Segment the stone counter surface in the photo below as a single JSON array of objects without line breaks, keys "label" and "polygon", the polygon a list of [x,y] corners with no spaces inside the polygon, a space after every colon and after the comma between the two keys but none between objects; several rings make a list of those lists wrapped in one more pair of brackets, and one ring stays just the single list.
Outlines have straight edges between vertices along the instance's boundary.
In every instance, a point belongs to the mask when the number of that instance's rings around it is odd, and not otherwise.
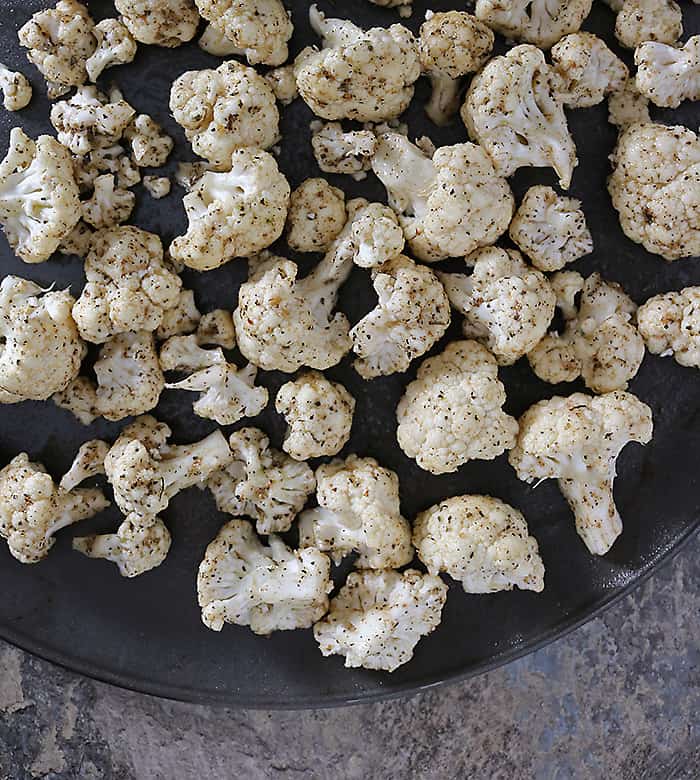
[{"label": "stone counter surface", "polygon": [[309,779],[506,778],[646,780],[700,778],[700,648],[700,537],[696,536],[670,564],[606,613],[565,638],[521,660],[476,679],[405,699],[342,709],[295,712],[247,712],[181,704],[135,694],[82,678],[0,643],[0,778],[15,780],[37,777],[72,780],[223,780],[269,778]]}]

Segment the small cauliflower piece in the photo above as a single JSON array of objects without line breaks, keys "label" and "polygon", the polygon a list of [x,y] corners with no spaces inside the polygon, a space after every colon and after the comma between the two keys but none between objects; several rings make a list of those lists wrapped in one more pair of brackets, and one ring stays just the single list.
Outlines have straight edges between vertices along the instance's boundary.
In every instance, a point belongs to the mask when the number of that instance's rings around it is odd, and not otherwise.
[{"label": "small cauliflower piece", "polygon": [[376,6],[388,8],[396,8],[400,17],[403,18],[409,18],[412,14],[412,0],[369,0]]},{"label": "small cauliflower piece", "polygon": [[405,243],[404,235],[395,212],[386,205],[379,203],[368,203],[360,199],[354,199],[348,203],[348,209],[353,211],[353,219],[351,231],[351,239],[354,249],[353,262],[361,268],[376,268],[392,260],[402,254]]},{"label": "small cauliflower piece", "polygon": [[619,138],[617,146],[611,158],[613,171],[608,180],[608,188],[625,234],[632,240],[643,245],[647,251],[658,254],[668,261],[700,255],[700,141],[694,132],[682,126],[668,126],[657,124],[631,125]]},{"label": "small cauliflower piece", "polygon": [[558,195],[553,188],[541,185],[537,185],[529,188],[514,216],[509,229],[510,238],[528,257],[535,267],[543,271],[556,271],[593,251],[593,240],[579,200]]},{"label": "small cauliflower piece", "polygon": [[655,296],[646,301],[637,311],[638,328],[650,352],[664,357],[672,355],[680,365],[700,368],[700,287],[696,286]]},{"label": "small cauliflower piece", "polygon": [[286,383],[280,387],[275,400],[276,411],[285,417],[287,428],[282,448],[296,460],[303,461],[316,457],[336,455],[349,439],[355,406],[355,400],[341,383],[329,381],[318,371],[306,371],[295,380]]},{"label": "small cauliflower piece", "polygon": [[195,334],[176,335],[169,338],[162,344],[159,357],[161,368],[165,371],[189,371],[193,372],[217,364],[226,364],[226,359],[221,349],[204,349],[200,344]]},{"label": "small cauliflower piece", "polygon": [[228,60],[215,69],[194,70],[185,72],[173,82],[170,94],[170,109],[175,119],[182,127],[195,153],[209,161],[217,169],[223,171],[230,167],[233,151],[246,147],[271,148],[279,139],[279,116],[274,93],[267,81],[253,69],[233,60]]},{"label": "small cauliflower piece", "polygon": [[78,374],[82,360],[86,353],[86,347],[71,316],[74,300],[68,291],[47,291],[30,281],[11,275],[5,277],[0,285],[0,403],[16,403],[25,400],[44,400],[65,388]]},{"label": "small cauliflower piece", "polygon": [[99,489],[90,488],[67,491],[57,486],[42,464],[29,461],[27,453],[21,453],[0,471],[0,537],[6,539],[10,553],[20,562],[26,564],[36,563],[45,558],[55,541],[54,536],[57,531],[81,520],[90,518],[110,505]]},{"label": "small cauliflower piece", "polygon": [[171,183],[169,177],[145,176],[143,180],[144,187],[154,199],[161,199],[169,194],[171,190]]},{"label": "small cauliflower piece", "polygon": [[234,150],[231,160],[231,170],[227,172],[205,172],[183,200],[189,223],[187,233],[174,239],[170,246],[171,255],[189,267],[198,270],[212,270],[235,258],[248,257],[261,251],[277,240],[282,233],[287,215],[290,191],[286,178],[279,170],[275,159],[265,151],[248,148]]},{"label": "small cauliflower piece", "polygon": [[337,654],[345,656],[345,667],[362,667],[374,670],[393,671],[410,660],[420,638],[432,632],[440,623],[442,610],[447,597],[447,587],[440,578],[411,569],[401,573],[393,571],[364,571],[351,573],[338,594],[331,602],[328,615],[314,626],[314,635],[324,656]]},{"label": "small cauliflower piece", "polygon": [[488,59],[494,45],[494,36],[491,29],[467,12],[455,11],[433,13],[429,11],[421,27],[418,41],[422,71],[429,77],[432,90],[430,99],[426,106],[426,114],[437,125],[446,125],[459,109],[461,77],[479,70]]},{"label": "small cauliflower piece", "polygon": [[217,309],[210,312],[205,313],[201,318],[197,327],[196,336],[197,343],[201,345],[215,345],[231,350],[236,346],[235,331],[231,312],[221,309]]},{"label": "small cauliflower piece", "polygon": [[616,460],[621,450],[630,441],[646,444],[651,440],[653,427],[651,409],[632,394],[619,391],[593,397],[578,392],[566,397],[557,397],[534,404],[520,419],[520,431],[516,445],[509,455],[509,460],[521,480],[531,483],[554,477],[575,516],[577,531],[592,554],[601,555],[607,553],[622,530],[622,522],[613,498],[613,482],[616,475]]},{"label": "small cauliflower piece", "polygon": [[620,90],[611,94],[608,98],[608,122],[617,127],[619,132],[634,124],[651,123],[647,98],[640,94],[637,89],[634,78],[629,78]]},{"label": "small cauliflower piece", "polygon": [[130,143],[134,163],[140,167],[160,167],[164,165],[174,145],[174,141],[151,116],[144,114],[138,114],[125,129],[124,136]]},{"label": "small cauliflower piece", "polygon": [[177,335],[189,334],[196,330],[201,320],[202,315],[197,308],[194,298],[194,291],[187,289],[181,289],[174,307],[165,310],[161,324],[155,331],[156,339],[165,340]]},{"label": "small cauliflower piece", "polygon": [[32,88],[30,83],[26,77],[20,72],[16,72],[11,70],[0,62],[0,89],[3,93],[3,105],[6,110],[11,111],[17,111],[22,109],[28,105],[32,97]]},{"label": "small cauliflower piece", "polygon": [[48,259],[64,238],[68,236],[80,218],[80,206],[77,186],[74,178],[70,154],[56,139],[46,135],[40,136],[35,142],[19,128],[13,128],[10,133],[8,153],[0,164],[0,221],[10,246],[21,259],[28,263],[39,263]]},{"label": "small cauliflower piece", "polygon": [[507,228],[514,210],[514,201],[508,182],[496,174],[493,165],[484,151],[479,146],[469,143],[440,147],[431,158],[399,132],[388,132],[379,136],[377,149],[372,159],[372,169],[387,189],[390,204],[397,213],[407,241],[413,252],[420,259],[427,262],[468,254],[479,247],[493,243]]},{"label": "small cauliflower piece", "polygon": [[125,25],[120,20],[112,18],[106,18],[94,26],[93,33],[97,41],[97,47],[93,54],[87,59],[85,64],[90,82],[96,82],[103,71],[113,66],[132,62],[136,55],[137,49],[137,43]]},{"label": "small cauliflower piece", "polygon": [[324,251],[334,240],[345,225],[346,219],[345,197],[343,191],[330,185],[324,178],[308,178],[291,193],[286,228],[286,237],[289,248],[301,252]]},{"label": "small cauliflower piece", "polygon": [[221,468],[209,476],[207,486],[212,492],[219,510],[234,515],[244,515],[255,519],[258,533],[267,534],[288,531],[294,519],[316,487],[316,481],[312,470],[306,463],[298,462],[282,452],[270,447],[267,435],[261,430],[254,428],[244,428],[231,435],[229,442],[233,457]]},{"label": "small cauliflower piece", "polygon": [[119,187],[115,178],[112,174],[105,174],[97,177],[94,181],[94,192],[88,200],[82,202],[82,219],[97,229],[114,227],[128,220],[135,205],[135,194],[127,189]]},{"label": "small cauliflower piece", "polygon": [[73,156],[73,172],[81,194],[87,196],[93,193],[96,179],[100,174],[111,173],[116,177],[117,186],[125,190],[141,181],[141,172],[129,155],[127,149],[120,143],[99,141],[97,146],[84,156]]},{"label": "small cauliflower piece", "polygon": [[658,107],[677,108],[683,100],[700,101],[700,34],[692,37],[680,48],[657,42],[644,42],[635,50],[635,62],[637,66],[636,81],[637,90]]},{"label": "small cauliflower piece", "polygon": [[554,314],[556,297],[545,275],[528,266],[517,251],[487,246],[464,259],[473,269],[471,275],[438,273],[451,305],[464,316],[463,332],[466,337],[479,341],[493,353],[500,365],[510,365],[529,352],[545,334]]},{"label": "small cauliflower piece", "polygon": [[318,120],[311,123],[310,127],[312,131],[311,143],[315,159],[320,169],[325,173],[345,174],[353,176],[356,180],[360,180],[366,176],[365,172],[371,169],[371,158],[376,149],[377,141],[375,133],[369,130],[357,130],[345,132],[339,122],[322,122]]},{"label": "small cauliflower piece", "polygon": [[271,70],[263,75],[272,89],[278,102],[285,106],[290,105],[299,95],[296,84],[293,65],[285,65],[287,66],[278,67]]},{"label": "small cauliflower piece", "polygon": [[299,94],[316,115],[324,119],[335,120],[345,118],[365,122],[380,122],[398,117],[407,107],[413,95],[415,82],[420,74],[420,64],[417,44],[411,32],[402,25],[395,24],[388,28],[376,27],[365,31],[348,20],[327,18],[312,4],[309,13],[310,25],[322,39],[323,47],[320,51],[307,48],[295,62],[295,73]]},{"label": "small cauliflower piece", "polygon": [[179,46],[193,38],[196,34],[200,19],[194,3],[190,0],[114,0],[115,9],[122,15],[121,19],[137,42],[171,48]]},{"label": "small cauliflower piece", "polygon": [[498,499],[484,495],[463,495],[447,499],[419,514],[414,524],[413,541],[419,557],[432,576],[444,572],[461,583],[466,593],[490,593],[517,588],[541,592],[544,587],[544,567],[535,538],[529,535],[527,523],[521,512]]},{"label": "small cauliflower piece", "polygon": [[83,376],[77,376],[62,390],[52,395],[51,400],[59,407],[68,411],[83,425],[88,426],[100,416],[96,408],[96,386],[92,380]]},{"label": "small cauliflower piece", "polygon": [[630,49],[634,49],[645,41],[656,41],[672,45],[678,41],[683,32],[682,11],[679,5],[673,0],[625,0],[617,16],[615,26],[615,35],[621,44]]},{"label": "small cauliflower piece", "polygon": [[81,220],[80,220],[73,229],[61,242],[58,247],[58,251],[64,254],[74,255],[82,259],[86,257],[90,250],[93,235],[95,231],[91,227]]},{"label": "small cauliflower piece", "polygon": [[335,460],[318,468],[316,472],[318,507],[303,512],[299,520],[300,544],[305,547],[315,547],[329,554],[337,564],[346,556],[354,552],[360,554],[355,564],[359,568],[384,569],[400,567],[410,562],[413,557],[410,523],[401,515],[398,477],[395,472],[380,466],[375,459],[351,455],[344,460]]},{"label": "small cauliflower piece", "polygon": [[225,623],[248,626],[257,634],[266,635],[278,630],[290,630],[309,627],[326,613],[328,606],[327,594],[334,587],[330,577],[330,560],[316,549],[291,550],[278,536],[270,535],[267,547],[261,543],[249,522],[235,518],[225,524],[207,548],[198,570],[197,583],[198,601],[202,611],[202,620],[208,628],[219,632]]},{"label": "small cauliflower piece", "polygon": [[364,379],[406,371],[412,361],[424,354],[444,335],[451,320],[450,303],[440,280],[429,268],[415,263],[404,255],[399,255],[385,264],[373,269],[373,285],[378,297],[378,305],[358,322],[350,331],[354,352],[358,357],[352,365]]},{"label": "small cauliflower piece", "polygon": [[501,409],[506,399],[505,389],[498,377],[496,360],[488,350],[476,341],[454,341],[440,354],[424,361],[418,369],[417,378],[407,386],[397,408],[397,437],[400,447],[408,457],[415,459],[420,467],[434,474],[452,473],[471,459],[492,460],[514,445],[518,429],[517,421]]},{"label": "small cauliflower piece", "polygon": [[94,439],[83,443],[80,447],[69,469],[60,480],[59,487],[66,491],[71,491],[86,479],[105,474],[104,465],[104,460],[109,450],[109,443],[98,439]]}]

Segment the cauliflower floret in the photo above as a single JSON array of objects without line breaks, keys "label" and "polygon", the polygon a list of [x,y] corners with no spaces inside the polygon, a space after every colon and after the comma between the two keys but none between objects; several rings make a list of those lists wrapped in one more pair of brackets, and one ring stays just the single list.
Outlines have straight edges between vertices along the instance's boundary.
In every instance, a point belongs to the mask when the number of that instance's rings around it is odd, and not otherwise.
[{"label": "cauliflower floret", "polygon": [[30,462],[27,453],[21,453],[0,471],[0,537],[6,539],[10,553],[20,562],[26,564],[36,563],[45,558],[55,541],[54,534],[59,530],[81,520],[90,518],[110,505],[99,489],[91,488],[68,491],[56,486],[42,464]]},{"label": "cauliflower floret", "polygon": [[192,0],[114,0],[115,7],[122,16],[122,20],[135,39],[140,43],[157,45],[170,48],[179,46],[183,43],[191,40],[196,34],[200,19],[199,15]]},{"label": "cauliflower floret", "polygon": [[176,335],[169,338],[162,344],[159,357],[161,368],[165,371],[197,371],[214,365],[226,363],[226,359],[221,349],[204,349],[195,334],[188,335]]},{"label": "cauliflower floret", "polygon": [[218,56],[243,55],[251,65],[261,64],[275,66],[283,64],[288,59],[288,48],[287,43],[293,33],[293,27],[288,13],[280,0],[199,0],[195,0],[201,16],[211,23],[200,40],[200,45],[205,51]]},{"label": "cauliflower floret", "polygon": [[105,174],[97,177],[94,181],[94,191],[90,199],[82,202],[82,218],[89,224],[98,229],[114,227],[126,221],[130,216],[135,204],[135,193],[118,186],[115,176],[111,174]]},{"label": "cauliflower floret", "polygon": [[537,185],[528,189],[510,225],[509,232],[510,238],[528,257],[535,267],[543,271],[555,271],[593,251],[593,241],[579,200],[558,195],[551,187]]},{"label": "cauliflower floret", "polygon": [[141,180],[140,170],[135,164],[124,147],[120,143],[106,142],[99,142],[99,144],[83,157],[73,156],[73,170],[81,195],[89,195],[93,193],[96,179],[99,175],[108,172],[115,175],[117,186],[123,189],[131,187]]},{"label": "cauliflower floret", "polygon": [[197,584],[198,599],[204,624],[212,630],[220,631],[225,623],[249,626],[254,633],[265,635],[277,630],[290,630],[309,627],[326,613],[328,606],[327,594],[334,587],[330,577],[330,560],[316,549],[292,550],[277,536],[269,536],[267,547],[261,543],[249,522],[235,517],[223,526],[216,537],[208,546],[198,571]]},{"label": "cauliflower floret", "polygon": [[286,383],[280,387],[275,400],[276,411],[285,417],[287,428],[282,448],[295,459],[301,461],[322,456],[332,456],[337,454],[349,439],[355,406],[355,400],[343,385],[328,380],[320,372],[306,371],[295,380]]},{"label": "cauliflower floret", "polygon": [[282,452],[270,447],[267,435],[261,430],[254,428],[244,428],[231,435],[229,442],[233,457],[221,468],[210,475],[206,485],[212,492],[219,510],[234,515],[245,515],[254,519],[259,533],[270,534],[289,530],[294,519],[317,484],[313,472],[306,463],[298,462]]},{"label": "cauliflower floret", "polygon": [[401,255],[405,244],[403,230],[395,213],[392,209],[381,203],[368,203],[360,199],[354,199],[348,203],[348,208],[354,210],[351,234],[354,249],[353,262],[363,268],[376,268]]},{"label": "cauliflower floret", "polygon": [[671,45],[676,43],[683,33],[682,12],[680,6],[673,0],[624,0],[624,4],[617,15],[615,27],[615,34],[619,42],[627,48],[634,49],[645,41],[657,41]]},{"label": "cauliflower floret", "polygon": [[205,172],[183,200],[189,223],[187,234],[174,239],[170,246],[170,253],[175,259],[196,270],[212,270],[234,258],[251,256],[273,243],[282,234],[287,214],[290,192],[286,178],[279,170],[275,159],[265,151],[248,148],[234,150],[232,155],[230,172]]},{"label": "cauliflower floret", "polygon": [[5,109],[9,111],[17,111],[22,109],[28,105],[32,97],[32,88],[30,82],[22,73],[13,71],[8,68],[4,64],[0,63],[0,88],[3,93],[3,104]]},{"label": "cauliflower floret", "polygon": [[133,512],[143,515],[155,515],[166,508],[173,497],[182,490],[205,482],[213,472],[225,466],[231,459],[231,452],[221,432],[217,430],[202,440],[188,445],[172,445],[166,443],[171,433],[170,428],[149,415],[143,415],[125,428],[110,450],[104,461],[106,474],[114,492],[115,501],[122,512],[126,515]]},{"label": "cauliflower floret", "polygon": [[61,242],[58,247],[58,251],[63,254],[74,255],[82,259],[86,257],[89,252],[93,236],[95,231],[91,227],[81,220],[80,220],[73,229]]},{"label": "cauliflower floret", "polygon": [[369,130],[359,130],[344,132],[340,122],[322,122],[317,120],[311,123],[310,127],[312,131],[311,143],[315,159],[319,167],[323,172],[350,175],[358,181],[366,177],[366,173],[371,167],[371,158],[376,149],[377,141],[375,133]]},{"label": "cauliflower floret", "polygon": [[452,306],[464,316],[463,332],[466,337],[477,340],[489,349],[501,365],[510,365],[530,351],[545,334],[554,314],[556,297],[545,275],[528,266],[517,251],[487,246],[467,257],[465,262],[473,268],[471,275],[453,274],[438,274]]},{"label": "cauliflower floret", "polygon": [[494,36],[491,29],[466,12],[454,11],[435,13],[429,11],[420,29],[419,45],[421,68],[430,79],[432,91],[430,99],[426,106],[426,113],[433,122],[439,125],[447,124],[458,111],[462,76],[478,71],[487,61],[494,44]]},{"label": "cauliflower floret", "polygon": [[0,164],[0,222],[10,245],[18,256],[28,264],[46,261],[61,242],[72,230],[80,218],[80,205],[69,152],[55,139],[46,135],[40,136],[35,143],[19,127],[11,130],[7,155]]},{"label": "cauliflower floret", "polygon": [[338,594],[331,602],[328,616],[314,626],[314,635],[324,656],[336,654],[345,655],[345,667],[363,667],[367,669],[393,671],[412,658],[414,649],[421,637],[431,633],[440,623],[442,610],[447,597],[447,586],[437,577],[410,569],[401,573],[393,571],[364,571],[351,573]]},{"label": "cauliflower floret", "polygon": [[412,0],[369,0],[376,6],[390,8],[397,8],[400,18],[409,18],[412,14]]},{"label": "cauliflower floret", "polygon": [[48,97],[52,100],[68,92],[72,87],[84,84],[87,79],[86,63],[97,47],[97,39],[94,33],[94,24],[86,7],[75,0],[59,0],[55,7],[35,13],[18,31],[20,45],[28,49],[27,57],[43,75],[47,84]]},{"label": "cauliflower floret", "polygon": [[113,66],[132,62],[136,55],[138,45],[126,26],[119,19],[109,18],[101,21],[94,27],[93,32],[98,44],[97,48],[87,60],[85,64],[90,81],[96,82],[103,71]]},{"label": "cauliflower floret", "polygon": [[573,108],[589,107],[600,103],[606,95],[621,90],[630,75],[627,67],[607,46],[603,40],[591,33],[580,32],[565,36],[551,49],[551,56],[555,68],[563,80],[563,98],[566,105]]},{"label": "cauliflower floret", "polygon": [[536,539],[530,535],[526,521],[521,512],[500,500],[487,495],[463,495],[447,499],[419,514],[414,525],[413,541],[420,559],[426,566],[430,574],[436,575],[444,571],[461,583],[466,593],[491,593],[515,588],[540,592],[544,589],[544,566],[540,556]]},{"label": "cauliflower floret", "polygon": [[138,114],[125,129],[124,136],[130,143],[134,163],[140,167],[160,167],[164,165],[174,145],[173,139],[163,131],[162,127],[147,114]]},{"label": "cauliflower floret", "polygon": [[664,357],[671,355],[680,365],[700,368],[700,287],[696,286],[655,296],[646,301],[637,311],[638,328],[650,352]]},{"label": "cauliflower floret", "polygon": [[399,445],[407,456],[415,459],[420,467],[434,474],[451,473],[471,459],[492,460],[514,445],[518,429],[517,421],[502,410],[506,397],[504,386],[499,379],[496,360],[487,349],[475,341],[459,341],[451,343],[441,354],[424,361],[418,369],[417,378],[407,386],[397,408],[397,437]]},{"label": "cauliflower floret", "polygon": [[521,480],[529,483],[555,477],[575,516],[577,530],[590,552],[604,556],[622,531],[622,522],[613,498],[613,482],[616,475],[616,458],[629,440],[645,444],[651,440],[653,427],[651,409],[632,394],[619,391],[594,397],[579,393],[566,397],[556,397],[534,404],[521,418],[517,444],[509,455],[509,460]]},{"label": "cauliflower floret", "polygon": [[308,178],[291,193],[286,229],[286,239],[290,248],[300,252],[324,251],[332,243],[345,225],[346,219],[345,197],[343,191],[330,185],[324,178]]},{"label": "cauliflower floret", "polygon": [[168,339],[173,336],[191,333],[197,329],[202,317],[195,303],[193,290],[184,289],[180,292],[174,307],[165,310],[161,324],[155,332],[156,338],[160,340]]},{"label": "cauliflower floret", "polygon": [[244,147],[271,148],[279,139],[279,116],[274,93],[266,80],[253,69],[230,59],[215,70],[209,69],[187,71],[173,82],[170,95],[170,108],[176,121],[183,127],[195,153],[209,161],[219,170],[228,170],[233,152]]},{"label": "cauliflower floret", "polygon": [[30,281],[14,276],[6,276],[0,285],[0,403],[16,403],[27,399],[44,400],[67,386],[78,373],[86,348],[70,315],[74,299],[67,291],[47,291]]},{"label": "cauliflower floret", "polygon": [[71,491],[86,479],[105,474],[104,465],[104,460],[109,450],[109,443],[98,439],[86,441],[81,445],[68,472],[64,474],[58,486],[65,491]]},{"label": "cauliflower floret", "polygon": [[495,173],[494,167],[485,152],[476,144],[466,143],[438,148],[432,159],[400,133],[391,132],[381,134],[371,167],[387,189],[390,204],[399,215],[399,220],[410,247],[418,258],[428,262],[468,254],[479,247],[493,243],[507,228],[514,210],[514,200],[508,183]]},{"label": "cauliflower floret", "polygon": [[636,86],[639,92],[657,106],[672,108],[678,107],[683,100],[700,101],[700,34],[689,39],[683,47],[679,48],[656,42],[644,42],[635,50],[635,64],[637,65]]},{"label": "cauliflower floret", "polygon": [[395,24],[388,28],[377,27],[365,31],[348,20],[327,18],[312,4],[309,15],[311,26],[323,40],[322,51],[306,50],[295,62],[295,72],[299,93],[315,114],[325,119],[335,120],[345,118],[366,122],[377,122],[398,117],[407,107],[413,95],[413,85],[420,75],[420,64],[417,44],[411,32],[401,25]]},{"label": "cauliflower floret", "polygon": [[700,141],[694,132],[682,126],[671,127],[658,124],[632,125],[619,137],[617,147],[612,156],[613,171],[608,181],[608,187],[614,206],[618,212],[622,229],[629,238],[668,260],[700,255]]},{"label": "cauliflower floret", "polygon": [[100,416],[96,408],[96,386],[92,380],[83,376],[78,376],[62,390],[52,395],[51,400],[59,407],[68,411],[83,425],[88,426]]},{"label": "cauliflower floret", "polygon": [[648,100],[638,92],[634,78],[629,78],[621,89],[608,97],[608,122],[616,127],[621,131],[634,124],[642,124],[651,122],[648,104]]},{"label": "cauliflower floret", "polygon": [[400,255],[385,264],[372,270],[373,285],[378,297],[378,305],[358,322],[350,332],[354,353],[359,356],[352,365],[364,379],[405,371],[414,359],[424,354],[443,336],[451,320],[450,304],[442,284],[435,274],[425,266],[417,264],[404,255]]},{"label": "cauliflower floret", "polygon": [[73,316],[84,339],[100,344],[113,335],[129,331],[154,331],[163,324],[165,312],[177,306],[182,286],[181,279],[165,266],[160,238],[156,235],[132,226],[120,226],[96,232],[93,236],[90,250],[85,261],[85,272],[87,283],[73,309]]},{"label": "cauliflower floret", "polygon": [[225,349],[232,349],[236,346],[235,335],[235,330],[231,312],[221,309],[217,309],[210,312],[205,313],[201,318],[197,327],[196,336],[197,343],[201,345],[214,345],[223,347]]},{"label": "cauliflower floret", "polygon": [[475,11],[477,18],[508,39],[534,44],[541,48],[549,48],[567,34],[577,32],[591,10],[592,0],[477,0]]},{"label": "cauliflower floret", "polygon": [[171,190],[171,183],[169,177],[145,176],[143,180],[144,187],[154,199],[160,199],[167,196]]},{"label": "cauliflower floret", "polygon": [[286,106],[292,103],[299,95],[296,84],[293,65],[287,65],[281,67],[275,68],[267,72],[264,76],[274,93],[277,101]]}]

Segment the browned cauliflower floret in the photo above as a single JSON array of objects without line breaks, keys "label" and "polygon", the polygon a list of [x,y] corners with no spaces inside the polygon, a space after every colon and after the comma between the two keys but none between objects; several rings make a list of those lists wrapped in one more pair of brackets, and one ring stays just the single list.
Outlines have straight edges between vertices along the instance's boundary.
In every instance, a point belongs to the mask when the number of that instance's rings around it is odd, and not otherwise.
[{"label": "browned cauliflower floret", "polygon": [[630,49],[634,49],[645,41],[657,41],[669,44],[675,44],[683,33],[682,14],[680,6],[673,0],[625,0],[617,15],[615,27],[615,35],[620,43]]},{"label": "browned cauliflower floret", "polygon": [[119,225],[128,220],[135,206],[135,194],[129,190],[119,186],[115,176],[111,174],[105,174],[97,177],[93,182],[94,190],[92,195],[88,200],[82,201],[82,217],[84,221],[96,228],[100,229],[113,227]]},{"label": "browned cauliflower floret", "polygon": [[286,229],[286,239],[290,248],[300,252],[313,252],[326,250],[343,228],[347,217],[345,203],[345,196],[342,190],[332,186],[323,178],[308,178],[291,193]]},{"label": "browned cauliflower floret", "polygon": [[124,136],[130,143],[134,163],[140,167],[160,167],[164,165],[174,145],[173,139],[163,131],[162,127],[147,114],[138,114],[125,129]]},{"label": "browned cauliflower floret", "polygon": [[28,105],[32,97],[32,88],[30,83],[26,77],[20,72],[13,71],[6,66],[0,63],[0,89],[3,93],[3,105],[6,110],[11,111],[15,111],[20,110]]},{"label": "browned cauliflower floret", "polygon": [[635,50],[635,64],[637,65],[636,86],[639,92],[659,107],[677,108],[683,100],[700,101],[700,34],[689,39],[684,46],[678,48],[657,42],[644,42]]},{"label": "browned cauliflower floret", "polygon": [[196,34],[200,19],[196,8],[192,0],[114,0],[115,7],[122,16],[122,20],[135,39],[141,43],[150,44],[171,48],[176,47],[192,39]]},{"label": "browned cauliflower floret", "polygon": [[339,122],[329,122],[313,121],[310,126],[312,131],[311,144],[316,162],[321,170],[328,173],[347,174],[358,180],[365,178],[367,172],[371,167],[371,158],[376,149],[377,143],[376,135],[371,130],[356,130],[345,132]]},{"label": "browned cauliflower floret", "polygon": [[86,68],[90,80],[95,83],[104,70],[116,65],[132,62],[137,52],[137,43],[125,25],[117,19],[109,18],[103,20],[96,25],[93,31],[98,43],[97,48],[86,62]]},{"label": "browned cauliflower floret", "polygon": [[638,328],[645,341],[649,352],[663,356],[673,356],[680,365],[700,368],[700,287],[685,287],[680,291],[657,295],[646,301],[637,311]]}]

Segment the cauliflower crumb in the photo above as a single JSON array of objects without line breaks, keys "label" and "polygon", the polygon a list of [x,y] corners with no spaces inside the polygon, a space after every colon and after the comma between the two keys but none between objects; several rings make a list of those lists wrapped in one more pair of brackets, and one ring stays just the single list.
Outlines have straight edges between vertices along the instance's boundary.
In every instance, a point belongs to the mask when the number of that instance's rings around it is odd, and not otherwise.
[{"label": "cauliflower crumb", "polygon": [[365,172],[371,169],[371,158],[376,149],[377,141],[375,133],[368,130],[359,130],[344,132],[339,122],[323,122],[316,120],[310,124],[312,132],[311,143],[315,159],[320,169],[325,173],[347,174],[353,176],[357,181],[365,177]]},{"label": "cauliflower crumb", "polygon": [[293,65],[288,65],[275,68],[267,72],[264,76],[273,91],[278,102],[285,106],[290,105],[299,95],[296,84]]},{"label": "cauliflower crumb", "polygon": [[171,190],[171,183],[169,177],[145,176],[142,183],[153,199],[161,199],[169,194]]},{"label": "cauliflower crumb", "polygon": [[17,111],[22,109],[28,105],[32,97],[32,87],[28,80],[22,73],[13,71],[0,62],[0,88],[3,93],[3,105],[6,110],[11,111]]},{"label": "cauliflower crumb", "polygon": [[90,81],[96,82],[103,71],[116,65],[129,63],[134,60],[137,50],[137,43],[125,25],[117,19],[109,18],[101,21],[93,28],[93,33],[97,41],[97,47],[93,54],[87,59],[85,65]]},{"label": "cauliflower crumb", "polygon": [[663,356],[673,356],[680,365],[700,368],[700,287],[696,286],[655,296],[646,301],[637,311],[638,328],[650,352]]},{"label": "cauliflower crumb", "polygon": [[658,107],[677,108],[683,100],[700,101],[700,35],[695,35],[679,48],[656,42],[644,42],[635,50],[635,62],[637,66],[636,81],[637,90]]},{"label": "cauliflower crumb", "polygon": [[88,200],[82,202],[82,218],[89,224],[98,229],[117,226],[129,219],[135,205],[135,193],[118,186],[114,174],[105,174],[97,177],[94,181],[94,193]]},{"label": "cauliflower crumb", "polygon": [[140,43],[156,45],[169,48],[177,47],[190,40],[195,36],[200,20],[199,15],[192,0],[114,0],[115,9],[122,15],[122,20],[135,39]]},{"label": "cauliflower crumb", "polygon": [[163,131],[162,127],[147,114],[138,114],[125,129],[124,136],[130,143],[134,163],[140,167],[160,167],[164,165],[174,145],[173,139]]},{"label": "cauliflower crumb", "polygon": [[65,491],[70,491],[84,481],[95,476],[105,474],[104,467],[104,460],[110,447],[105,441],[94,439],[83,443],[80,447],[69,470],[64,474],[58,486]]},{"label": "cauliflower crumb", "polygon": [[645,41],[658,41],[662,43],[675,44],[683,33],[682,14],[680,6],[673,0],[625,0],[617,15],[615,26],[615,34],[619,42],[627,48],[634,49]]},{"label": "cauliflower crumb", "polygon": [[631,125],[648,123],[652,121],[649,113],[648,100],[638,92],[634,78],[629,78],[619,91],[612,93],[608,98],[608,122],[617,127],[620,132]]},{"label": "cauliflower crumb", "polygon": [[345,197],[343,191],[330,185],[324,178],[309,178],[291,193],[286,229],[286,239],[290,248],[300,252],[312,252],[326,250],[339,234],[346,222]]}]

